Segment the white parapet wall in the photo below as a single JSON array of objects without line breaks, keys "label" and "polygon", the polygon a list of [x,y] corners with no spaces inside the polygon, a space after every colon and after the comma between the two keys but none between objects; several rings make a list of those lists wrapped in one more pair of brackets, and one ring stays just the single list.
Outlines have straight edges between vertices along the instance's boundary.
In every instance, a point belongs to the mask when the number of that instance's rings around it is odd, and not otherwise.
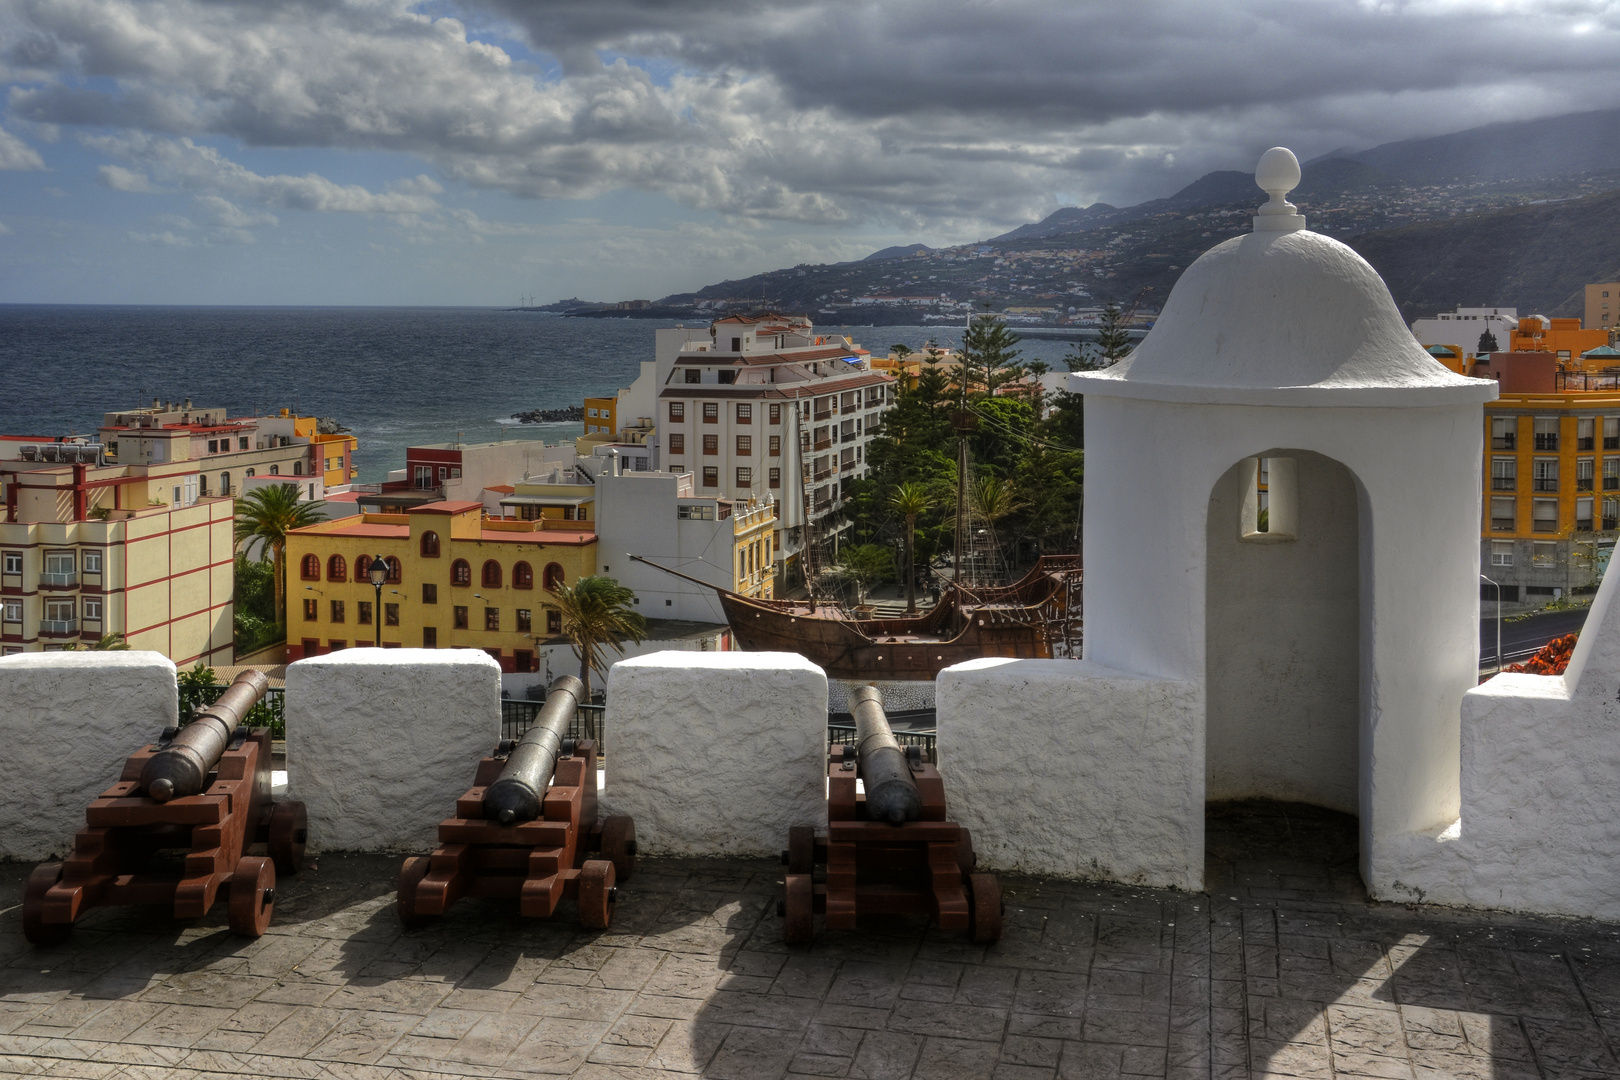
[{"label": "white parapet wall", "polygon": [[1620,597],[1620,580],[1606,574],[1564,675],[1500,674],[1465,694],[1461,706],[1461,816],[1456,822],[1436,822],[1431,830],[1398,836],[1394,898],[1612,920],[1620,919]]},{"label": "white parapet wall", "polygon": [[1085,661],[984,658],[946,668],[937,678],[938,754],[951,818],[971,830],[981,868],[1040,876],[1105,879],[1159,887],[1202,889],[1204,800],[1203,698],[1198,684],[1119,671]]},{"label": "white parapet wall", "polygon": [[611,668],[606,697],[606,723],[609,741],[604,811],[634,816],[643,853],[691,856],[768,856],[783,850],[791,825],[825,825],[826,737],[828,682],[823,670],[797,654],[761,652],[692,653],[666,652],[621,661]]},{"label": "white parapet wall", "polygon": [[145,651],[28,652],[0,658],[0,792],[0,859],[41,860],[70,851],[75,832],[84,826],[86,805],[118,780],[125,759],[178,721],[176,666],[160,653]]},{"label": "white parapet wall", "polygon": [[306,802],[310,844],[318,849],[366,851],[427,851],[436,846],[436,825],[454,814],[455,800],[473,785],[478,759],[490,753],[501,737],[500,666],[490,655],[476,649],[396,649],[356,648],[295,662],[287,669],[285,715],[290,796]]}]

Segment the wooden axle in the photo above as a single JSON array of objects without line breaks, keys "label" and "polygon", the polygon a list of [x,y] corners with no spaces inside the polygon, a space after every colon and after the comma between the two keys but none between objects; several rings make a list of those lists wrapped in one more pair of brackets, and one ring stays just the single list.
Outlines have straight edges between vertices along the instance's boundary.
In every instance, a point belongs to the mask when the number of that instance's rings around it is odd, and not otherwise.
[{"label": "wooden axle", "polygon": [[551,917],[564,899],[575,900],[584,926],[603,929],[611,923],[618,882],[630,879],[635,865],[636,842],[633,819],[614,815],[598,821],[595,742],[590,739],[565,747],[542,801],[540,818],[509,825],[485,817],[485,790],[499,778],[507,759],[501,754],[484,757],[478,765],[474,785],[456,801],[456,816],[443,821],[438,828],[439,847],[429,856],[409,857],[402,866],[398,889],[398,913],[407,926],[444,914],[462,896],[518,901],[520,914],[530,917]]},{"label": "wooden axle", "polygon": [[[277,871],[291,875],[300,870],[308,831],[302,802],[271,799],[271,743],[268,729],[237,730],[198,794],[157,801],[140,788],[142,771],[168,740],[146,746],[127,759],[119,779],[86,809],[87,827],[76,833],[74,851],[64,862],[43,864],[34,870],[24,894],[24,934],[37,945],[65,940],[79,916],[99,905],[167,905],[176,919],[199,918],[209,911],[224,888],[230,897],[230,925],[233,931],[255,937],[266,931],[272,914]],[[256,843],[265,843],[269,858],[250,855],[247,851]]]}]

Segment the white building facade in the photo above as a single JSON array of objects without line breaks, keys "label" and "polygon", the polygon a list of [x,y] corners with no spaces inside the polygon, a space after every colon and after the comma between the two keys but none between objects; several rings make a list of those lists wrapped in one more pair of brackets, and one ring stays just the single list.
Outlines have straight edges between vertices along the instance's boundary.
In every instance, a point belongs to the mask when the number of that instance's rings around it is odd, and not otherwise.
[{"label": "white building facade", "polygon": [[1506,307],[1458,307],[1455,311],[1417,320],[1411,324],[1412,333],[1422,346],[1448,345],[1461,347],[1467,355],[1478,352],[1481,337],[1487,331],[1492,333],[1497,343],[1497,351],[1505,351],[1511,348],[1512,336],[1519,326],[1516,308]]}]

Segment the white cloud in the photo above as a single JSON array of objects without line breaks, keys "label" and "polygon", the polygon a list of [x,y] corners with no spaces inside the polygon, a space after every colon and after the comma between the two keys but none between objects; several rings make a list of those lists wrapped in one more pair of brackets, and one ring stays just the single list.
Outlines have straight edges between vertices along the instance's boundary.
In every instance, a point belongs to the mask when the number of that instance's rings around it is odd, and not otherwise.
[{"label": "white cloud", "polygon": [[18,137],[0,128],[0,171],[44,170],[45,166],[43,159],[34,149]]},{"label": "white cloud", "polygon": [[246,211],[224,199],[213,195],[204,195],[193,198],[193,207],[198,216],[207,224],[222,228],[243,229],[261,225],[275,225],[279,223],[276,215],[263,211]]},{"label": "white cloud", "polygon": [[160,190],[142,173],[113,165],[99,166],[97,172],[98,180],[104,185],[114,190],[135,193],[156,193]]},{"label": "white cloud", "polygon": [[162,246],[181,247],[195,247],[195,242],[190,238],[176,234],[171,231],[166,230],[159,233],[147,233],[129,232],[130,238],[139,242],[148,243]]}]

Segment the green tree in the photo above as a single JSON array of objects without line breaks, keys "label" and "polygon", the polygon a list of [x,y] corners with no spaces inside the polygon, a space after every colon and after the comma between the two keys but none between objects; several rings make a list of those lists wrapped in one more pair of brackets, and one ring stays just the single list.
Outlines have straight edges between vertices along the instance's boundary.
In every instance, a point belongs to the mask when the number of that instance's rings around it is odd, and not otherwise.
[{"label": "green tree", "polygon": [[90,649],[94,651],[129,651],[129,646],[125,639],[125,635],[120,632],[116,632],[103,635]]},{"label": "green tree", "polygon": [[570,641],[581,664],[580,676],[588,703],[591,693],[591,670],[596,670],[606,674],[606,652],[624,654],[623,642],[629,640],[638,643],[646,639],[646,619],[631,608],[634,592],[613,578],[594,575],[581,578],[572,585],[561,583],[550,591],[561,614],[561,633]]},{"label": "green tree", "polygon": [[997,314],[986,312],[972,317],[963,337],[961,353],[961,378],[968,394],[980,393],[993,395],[1000,386],[1019,377],[1023,371],[1017,362],[1020,352],[1016,346],[1022,341]]},{"label": "green tree", "polygon": [[905,582],[908,614],[914,614],[917,610],[915,594],[915,532],[917,517],[935,507],[934,497],[925,484],[914,481],[898,485],[889,496],[889,507],[903,517],[905,521],[903,567]]},{"label": "green tree", "polygon": [[891,345],[889,353],[896,358],[903,363],[912,354],[914,350],[902,343]]},{"label": "green tree", "polygon": [[235,642],[238,655],[244,655],[282,638],[276,619],[274,569],[271,564],[251,561],[240,551],[235,560],[233,599]]},{"label": "green tree", "polygon": [[212,668],[200,661],[191,670],[176,672],[179,697],[179,717],[182,724],[189,721],[199,707],[212,703],[214,699],[211,690],[219,685]]},{"label": "green tree", "polygon": [[255,540],[261,541],[260,560],[273,562],[273,608],[277,626],[285,626],[285,585],[286,581],[285,550],[288,535],[291,531],[326,520],[324,505],[319,502],[298,502],[299,488],[294,482],[255,488],[235,502],[235,539],[238,545]]},{"label": "green tree", "polygon": [[1120,308],[1113,302],[1105,307],[1100,319],[1098,344],[1101,360],[1099,367],[1109,367],[1130,353],[1131,347],[1128,325]]},{"label": "green tree", "polygon": [[840,553],[839,571],[849,580],[855,583],[857,603],[864,603],[871,586],[892,578],[894,570],[893,551],[877,543],[845,546]]}]

